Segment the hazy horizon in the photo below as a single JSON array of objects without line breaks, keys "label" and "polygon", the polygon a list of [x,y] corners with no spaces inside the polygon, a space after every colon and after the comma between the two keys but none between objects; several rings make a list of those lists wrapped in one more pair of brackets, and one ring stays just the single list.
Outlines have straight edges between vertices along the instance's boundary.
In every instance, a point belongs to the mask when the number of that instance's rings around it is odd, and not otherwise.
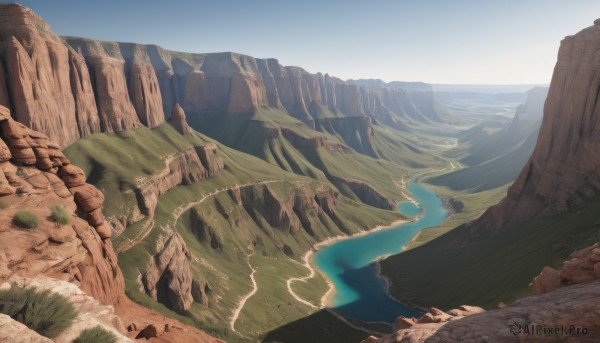
[{"label": "hazy horizon", "polygon": [[56,34],[63,36],[77,36],[101,40],[155,44],[169,50],[199,53],[234,52],[260,58],[277,58],[281,64],[301,67],[312,73],[323,72],[344,79],[381,79],[385,81],[419,81],[434,84],[501,85],[547,85],[550,81],[560,42],[563,38],[589,26],[600,16],[600,1],[580,0],[575,4],[559,0],[533,0],[525,2],[516,0],[494,3],[484,3],[469,0],[388,1],[369,3],[354,1],[341,1],[290,3],[272,0],[264,0],[259,3],[235,0],[214,2],[186,0],[169,2],[154,0],[138,3],[112,0],[99,2],[25,0],[17,2],[31,8],[47,22]]}]

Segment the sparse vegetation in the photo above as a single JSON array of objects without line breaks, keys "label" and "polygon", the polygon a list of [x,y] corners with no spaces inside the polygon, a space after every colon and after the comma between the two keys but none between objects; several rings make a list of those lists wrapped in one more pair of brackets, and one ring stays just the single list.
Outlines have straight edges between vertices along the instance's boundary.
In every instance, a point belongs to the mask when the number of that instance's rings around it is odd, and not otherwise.
[{"label": "sparse vegetation", "polygon": [[59,205],[54,205],[51,209],[51,214],[50,219],[54,221],[59,224],[64,225],[69,223],[71,219],[71,213],[68,212],[63,206]]},{"label": "sparse vegetation", "polygon": [[24,194],[25,192],[25,190],[23,188],[19,187],[15,189],[17,190],[15,191],[17,195]]},{"label": "sparse vegetation", "polygon": [[0,199],[0,209],[4,209],[8,207],[9,205],[7,201],[5,200]]},{"label": "sparse vegetation", "polygon": [[27,176],[24,170],[22,169],[24,168],[18,167],[16,173],[16,175],[20,177],[24,177]]},{"label": "sparse vegetation", "polygon": [[72,342],[75,343],[94,343],[98,342],[107,343],[115,343],[117,340],[116,336],[111,332],[106,330],[102,326],[98,325],[98,326],[91,328],[86,329],[81,332],[79,337]]},{"label": "sparse vegetation", "polygon": [[48,290],[40,291],[32,287],[28,288],[22,288],[13,283],[9,290],[0,291],[0,313],[3,313],[20,322],[41,335],[52,338],[58,335],[70,326],[77,314],[75,309],[71,303],[64,297]]},{"label": "sparse vegetation", "polygon": [[18,226],[24,228],[30,229],[34,229],[38,226],[40,222],[36,214],[31,211],[27,210],[23,210],[15,213],[13,218],[13,222]]}]

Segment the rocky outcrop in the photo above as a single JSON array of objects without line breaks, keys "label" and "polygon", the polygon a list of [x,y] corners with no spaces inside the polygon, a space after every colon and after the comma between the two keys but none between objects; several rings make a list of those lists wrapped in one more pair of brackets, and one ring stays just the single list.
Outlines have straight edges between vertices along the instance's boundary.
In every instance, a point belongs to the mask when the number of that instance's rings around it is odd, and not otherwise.
[{"label": "rocky outcrop", "polygon": [[50,339],[40,335],[23,324],[13,319],[7,315],[0,313],[0,342],[27,343],[52,343],[54,342]]},{"label": "rocky outcrop", "polygon": [[[253,188],[241,190],[241,202],[247,206],[257,200],[257,198],[262,198],[261,203],[265,203],[265,211],[264,216],[272,227],[285,230],[292,234],[303,230],[314,237],[313,222],[324,212],[335,218],[335,210],[337,195],[334,191],[325,188],[317,190],[315,190],[307,186],[298,187],[293,193],[283,196],[274,192],[267,186],[262,186],[262,196],[255,194]],[[325,209],[320,204],[326,204]]]},{"label": "rocky outcrop", "polygon": [[363,203],[376,207],[384,209],[393,209],[396,203],[392,200],[387,198],[381,194],[379,192],[363,181],[350,179],[331,175],[330,178],[333,183],[340,188],[347,188]]},{"label": "rocky outcrop", "polygon": [[168,121],[170,125],[172,125],[180,134],[184,135],[188,133],[190,129],[187,123],[185,113],[181,106],[177,103],[171,112],[171,116]]},{"label": "rocky outcrop", "polygon": [[63,147],[90,133],[121,131],[137,127],[140,122],[149,127],[153,127],[164,121],[162,99],[157,77],[151,65],[134,59],[127,60],[115,58],[108,54],[91,56],[86,60],[78,50],[72,48],[54,34],[46,23],[30,9],[17,4],[3,4],[1,8],[0,25],[2,56],[6,73],[0,73],[0,103],[14,110],[15,119],[33,129],[43,133]]},{"label": "rocky outcrop", "polygon": [[196,146],[195,149],[202,163],[205,168],[205,172],[204,177],[210,177],[218,174],[218,172],[224,168],[224,163],[222,159],[218,156],[218,151],[216,143],[208,143],[201,146]]},{"label": "rocky outcrop", "polygon": [[[265,220],[271,227],[291,234],[295,234],[303,231],[315,237],[315,227],[322,224],[321,220],[328,216],[333,221],[337,220],[336,209],[338,193],[327,187],[322,186],[314,187],[308,184],[299,184],[294,186],[293,190],[284,193],[276,191],[267,184],[251,184],[230,189],[227,193],[234,205],[227,208],[217,203],[217,209],[222,217],[230,223],[232,227],[243,227],[249,225],[248,221],[252,220],[260,227],[265,227]],[[199,241],[208,244],[211,248],[221,251],[227,249],[223,238],[224,234],[221,227],[212,225],[203,212],[196,210],[191,210],[191,229]],[[285,246],[278,247],[283,250]]]},{"label": "rocky outcrop", "polygon": [[507,307],[463,317],[450,317],[451,311],[446,315],[442,314],[439,321],[422,324],[400,319],[397,323],[399,330],[392,334],[381,338],[369,337],[363,343],[385,343],[400,342],[404,343],[431,342],[449,343],[456,342],[543,342],[547,341],[560,342],[597,342],[600,338],[600,304],[597,300],[600,295],[600,281],[561,288],[549,293],[527,297],[516,301]]},{"label": "rocky outcrop", "polygon": [[598,172],[600,161],[597,152],[600,145],[600,116],[596,115],[600,112],[599,94],[597,90],[600,84],[600,62],[596,57],[600,50],[600,21],[573,36],[567,37],[562,41],[544,110],[544,117],[534,152],[503,200],[497,205],[490,208],[478,220],[466,226],[480,233],[479,237],[484,237],[508,225],[520,223],[537,216],[545,217],[563,212],[600,193],[600,178]]},{"label": "rocky outcrop", "polygon": [[139,212],[145,216],[153,216],[158,200],[159,196],[178,185],[188,185],[199,182],[201,180],[218,174],[225,166],[222,160],[218,155],[216,143],[207,143],[206,145],[189,148],[180,152],[165,157],[165,168],[159,173],[147,176],[137,178],[137,184],[134,190],[137,199]]},{"label": "rocky outcrop", "polygon": [[[49,290],[54,293],[62,295],[66,300],[72,304],[76,311],[77,315],[72,324],[51,341],[58,343],[71,343],[78,337],[83,330],[99,326],[113,334],[116,338],[116,342],[121,343],[128,343],[132,341],[127,338],[122,333],[125,329],[120,319],[114,312],[113,306],[104,305],[85,293],[75,285],[65,281],[43,277],[26,278],[17,276],[13,276],[8,281],[24,288],[33,287],[39,290]],[[5,285],[10,286],[6,282]]]},{"label": "rocky outcrop", "polygon": [[541,294],[549,292],[566,285],[595,281],[600,278],[600,242],[589,247],[575,252],[571,254],[572,259],[565,262],[563,268],[559,271],[547,266],[543,268],[542,272],[529,284],[529,288],[532,294]]},{"label": "rocky outcrop", "polygon": [[149,265],[141,276],[140,280],[142,291],[154,299],[170,308],[178,313],[182,313],[189,308],[194,300],[193,292],[193,280],[188,259],[189,253],[186,245],[180,235],[176,233],[171,236],[159,253],[154,256]]},{"label": "rocky outcrop", "polygon": [[[8,203],[8,207],[2,210],[0,217],[0,282],[14,275],[27,276],[44,275],[70,281],[76,284],[88,294],[107,304],[115,303],[124,290],[124,281],[110,240],[111,228],[102,218],[101,209],[104,198],[101,192],[91,185],[85,183],[85,177],[80,169],[72,165],[59,149],[57,144],[51,142],[45,135],[27,128],[11,119],[8,109],[0,106],[0,131],[2,158],[0,162],[0,190],[2,200]],[[22,230],[13,221],[13,217],[18,210],[29,210],[40,220],[35,230]],[[60,205],[73,215],[68,224],[59,225],[51,221],[50,217],[52,205]]]}]

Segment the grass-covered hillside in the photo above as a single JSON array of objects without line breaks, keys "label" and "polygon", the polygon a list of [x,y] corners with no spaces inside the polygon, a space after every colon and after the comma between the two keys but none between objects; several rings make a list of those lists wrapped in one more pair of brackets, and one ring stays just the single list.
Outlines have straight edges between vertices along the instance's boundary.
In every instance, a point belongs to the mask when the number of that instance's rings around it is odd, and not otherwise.
[{"label": "grass-covered hillside", "polygon": [[[142,128],[118,134],[98,134],[79,140],[64,151],[74,163],[82,167],[92,182],[102,189],[106,197],[105,215],[115,222],[126,222],[124,229],[113,234],[113,242],[126,280],[127,294],[137,302],[204,329],[231,342],[253,340],[276,328],[310,315],[316,309],[296,300],[288,290],[287,280],[308,275],[308,269],[301,264],[303,255],[315,244],[329,237],[347,235],[398,219],[399,215],[393,211],[376,208],[345,196],[325,178],[312,178],[287,171],[263,160],[216,143],[218,158],[222,159],[224,167],[216,174],[186,185],[179,184],[159,194],[153,211],[146,213],[140,204],[150,203],[139,198],[151,193],[142,190],[153,187],[147,179],[158,185],[184,166],[174,163],[177,155],[214,142],[194,131],[182,136],[167,123],[153,129]],[[196,301],[184,312],[175,312],[161,292],[161,280],[157,284],[157,298],[151,298],[144,289],[140,276],[152,268],[154,262],[165,257],[164,252],[176,235],[184,241],[191,277],[205,286],[206,303]],[[292,283],[293,291],[317,307],[328,288],[321,275],[308,281]],[[333,316],[324,313],[342,330],[353,330]],[[251,298],[240,308],[240,301],[254,289],[251,275],[257,286]],[[365,168],[351,171],[356,174],[369,171]],[[388,173],[389,187],[396,187]],[[161,270],[159,265],[158,272],[173,273],[172,269]],[[393,188],[385,194],[394,195]],[[355,158],[363,155],[352,153]],[[231,323],[237,310],[236,320]]]}]

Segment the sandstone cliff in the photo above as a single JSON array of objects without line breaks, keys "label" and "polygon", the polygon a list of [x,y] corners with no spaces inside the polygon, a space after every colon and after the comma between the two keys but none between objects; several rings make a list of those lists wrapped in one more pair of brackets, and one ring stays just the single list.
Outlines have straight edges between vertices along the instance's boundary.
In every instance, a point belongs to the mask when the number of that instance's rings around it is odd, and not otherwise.
[{"label": "sandstone cliff", "polygon": [[600,62],[596,57],[600,50],[600,20],[596,20],[595,25],[567,38],[562,41],[544,110],[544,116],[534,152],[515,182],[509,189],[507,197],[498,204],[486,211],[482,217],[467,226],[467,230],[476,230],[484,236],[496,231],[510,224],[519,223],[536,216],[556,215],[600,193],[600,178],[598,172],[600,161],[597,152],[600,145],[600,105],[598,93]]},{"label": "sandstone cliff", "polygon": [[152,67],[147,63],[133,59],[126,61],[107,55],[98,55],[86,60],[81,53],[75,50],[54,34],[45,22],[29,9],[17,4],[3,4],[0,8],[0,26],[1,40],[0,104],[13,109],[15,119],[33,129],[40,131],[63,147],[88,134],[99,132],[112,132],[130,129],[143,124],[149,127],[155,126],[164,120],[162,101],[158,80]]},{"label": "sandstone cliff", "polygon": [[[27,128],[11,119],[7,109],[0,106],[0,149],[2,156],[0,160],[0,198],[9,205],[1,211],[0,240],[0,281],[15,275],[28,276],[45,275],[70,281],[105,304],[114,304],[124,291],[124,283],[110,239],[111,227],[104,221],[101,210],[104,199],[102,193],[93,186],[85,182],[85,175],[63,155],[56,144],[48,140],[45,135]],[[12,222],[15,212],[28,209],[40,219],[40,225],[34,230],[22,230]],[[72,214],[69,224],[57,225],[49,219],[52,205],[61,205]]]}]

